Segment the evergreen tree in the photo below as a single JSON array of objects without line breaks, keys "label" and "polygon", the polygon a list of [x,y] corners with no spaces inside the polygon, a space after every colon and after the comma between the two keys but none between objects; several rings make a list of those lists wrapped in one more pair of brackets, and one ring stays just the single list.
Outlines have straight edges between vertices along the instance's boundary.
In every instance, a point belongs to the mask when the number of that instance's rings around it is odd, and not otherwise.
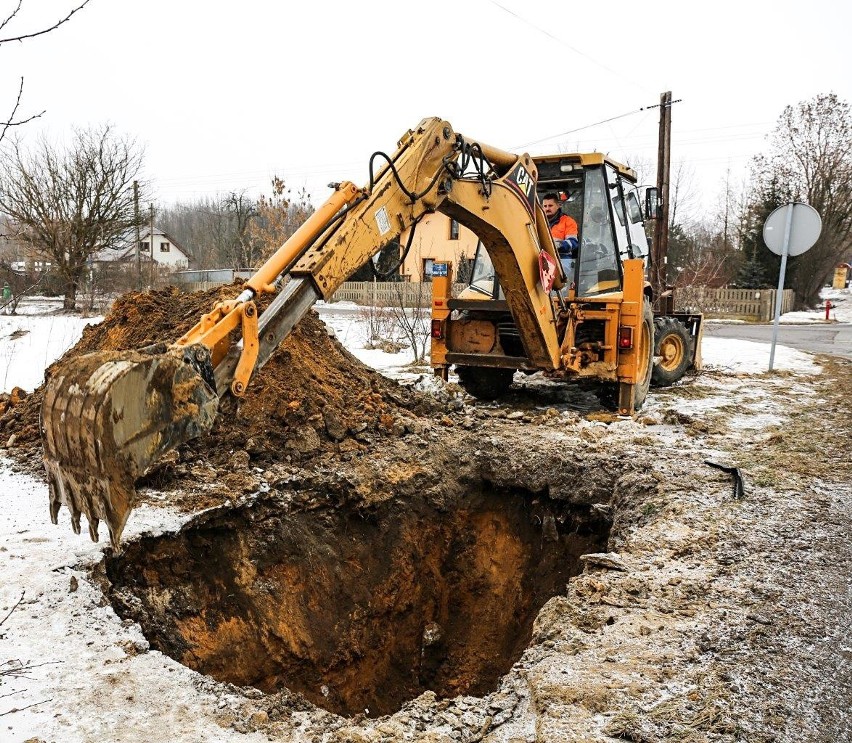
[{"label": "evergreen tree", "polygon": [[758,289],[769,288],[770,284],[766,277],[766,272],[763,265],[758,261],[754,259],[750,259],[743,264],[738,274],[736,281],[736,285],[740,288]]},{"label": "evergreen tree", "polygon": [[[762,286],[777,287],[781,258],[770,251],[763,240],[763,227],[766,220],[775,209],[787,203],[793,198],[790,189],[776,176],[769,176],[765,178],[755,177],[756,188],[752,192],[751,202],[746,211],[742,233],[742,252],[748,258],[742,269],[747,272],[749,282],[761,280],[760,284],[743,283],[743,276],[738,276],[737,284],[747,288],[758,288]],[[789,288],[795,269],[794,261],[788,261],[784,288]]]}]

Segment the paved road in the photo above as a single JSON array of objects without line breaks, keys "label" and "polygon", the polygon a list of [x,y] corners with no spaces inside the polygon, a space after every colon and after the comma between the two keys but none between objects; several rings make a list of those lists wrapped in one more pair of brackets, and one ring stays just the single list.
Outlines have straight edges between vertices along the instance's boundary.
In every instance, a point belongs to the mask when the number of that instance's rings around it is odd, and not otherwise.
[{"label": "paved road", "polygon": [[[778,344],[804,351],[836,355],[852,360],[852,323],[832,323],[830,324],[813,324],[793,325],[783,324],[779,325]],[[773,328],[772,324],[728,324],[713,322],[706,322],[704,332],[706,336],[732,338],[771,343]]]}]

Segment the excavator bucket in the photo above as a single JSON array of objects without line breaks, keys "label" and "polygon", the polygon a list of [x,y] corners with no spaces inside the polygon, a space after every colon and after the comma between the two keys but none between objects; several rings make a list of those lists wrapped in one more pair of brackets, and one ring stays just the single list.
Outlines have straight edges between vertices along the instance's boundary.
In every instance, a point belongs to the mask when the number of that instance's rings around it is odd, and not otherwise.
[{"label": "excavator bucket", "polygon": [[181,348],[153,347],[139,351],[110,351],[93,353],[68,361],[53,372],[47,383],[41,413],[44,461],[49,480],[51,521],[55,524],[62,504],[71,510],[73,530],[79,534],[81,512],[87,516],[91,538],[97,542],[99,521],[107,522],[111,543],[116,549],[136,496],[134,484],[152,462],[174,447],[211,429],[218,405],[209,350],[200,344]]}]

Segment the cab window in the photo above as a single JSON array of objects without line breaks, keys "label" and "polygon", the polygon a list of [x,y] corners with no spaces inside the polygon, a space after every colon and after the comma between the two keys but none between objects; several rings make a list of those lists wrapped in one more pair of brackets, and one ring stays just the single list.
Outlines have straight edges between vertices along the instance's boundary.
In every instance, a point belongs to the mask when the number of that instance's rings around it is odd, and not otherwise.
[{"label": "cab window", "polygon": [[616,247],[610,209],[609,191],[605,179],[603,169],[587,170],[584,186],[583,206],[577,287],[578,296],[587,296],[620,290],[621,286],[618,251]]},{"label": "cab window", "polygon": [[635,192],[631,191],[627,195],[627,200],[628,212],[630,220],[633,224],[640,223],[643,221],[642,211]]}]

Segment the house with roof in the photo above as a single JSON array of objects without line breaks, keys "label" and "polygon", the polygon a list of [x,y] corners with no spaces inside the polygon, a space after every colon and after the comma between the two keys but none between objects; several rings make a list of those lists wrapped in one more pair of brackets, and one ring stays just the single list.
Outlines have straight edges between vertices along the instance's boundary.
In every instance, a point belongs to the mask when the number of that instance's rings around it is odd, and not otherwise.
[{"label": "house with roof", "polygon": [[[155,227],[152,241],[150,227],[140,230],[139,247],[140,261],[146,264],[155,263],[159,268],[171,271],[185,269],[189,267],[191,256],[188,250],[175,241],[169,234]],[[130,232],[114,247],[104,248],[97,251],[91,256],[91,263],[96,264],[134,263],[136,259],[136,238],[134,232]]]}]

